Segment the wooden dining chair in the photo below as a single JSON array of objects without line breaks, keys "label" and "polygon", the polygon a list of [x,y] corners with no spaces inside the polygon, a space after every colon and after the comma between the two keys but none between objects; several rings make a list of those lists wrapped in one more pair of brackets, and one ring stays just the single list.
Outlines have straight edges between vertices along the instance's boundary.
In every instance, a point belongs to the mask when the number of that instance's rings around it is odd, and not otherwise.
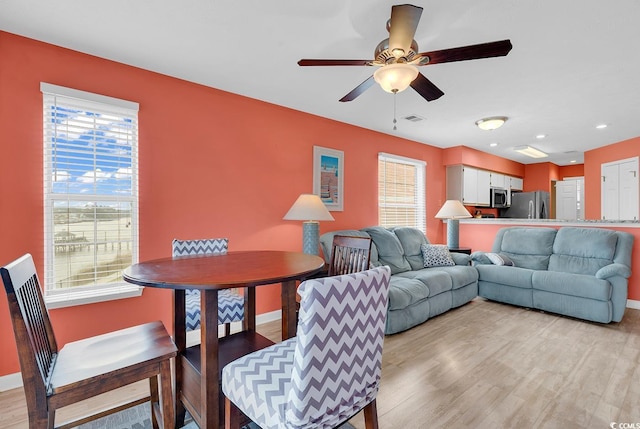
[{"label": "wooden dining chair", "polygon": [[366,429],[378,428],[376,400],[381,374],[381,363],[388,301],[390,270],[389,266],[381,266],[353,274],[307,280],[300,285],[301,307],[297,336],[242,357],[224,366],[222,374],[222,387],[225,397],[225,429],[238,429],[240,422],[240,411],[263,429],[296,428],[335,428],[363,409]]},{"label": "wooden dining chair", "polygon": [[333,237],[332,252],[329,264],[328,271],[329,276],[348,274],[369,269],[371,246],[371,238],[367,237],[351,236],[345,236],[337,235]]},{"label": "wooden dining chair", "polygon": [[177,348],[160,321],[153,322],[69,343],[59,350],[43,297],[31,254],[27,254],[0,269],[0,273],[5,287],[18,351],[27,406],[30,429],[54,428],[57,409],[145,379],[149,380],[150,396],[86,417],[56,427],[71,428],[145,402],[150,401],[153,427],[173,428],[175,423],[174,406],[172,395],[170,360],[177,355]]},{"label": "wooden dining chair", "polygon": [[[224,238],[215,238],[211,239],[204,239],[184,240],[174,239],[172,242],[172,258],[187,256],[202,255],[222,255],[227,253],[228,249],[228,239]],[[233,322],[242,321],[244,317],[245,298],[231,289],[218,290],[218,325],[224,325],[225,333],[226,336],[230,335],[230,324]],[[186,317],[186,328],[188,332],[200,328],[201,324],[200,315],[200,291],[197,289],[185,289],[185,295]]]}]

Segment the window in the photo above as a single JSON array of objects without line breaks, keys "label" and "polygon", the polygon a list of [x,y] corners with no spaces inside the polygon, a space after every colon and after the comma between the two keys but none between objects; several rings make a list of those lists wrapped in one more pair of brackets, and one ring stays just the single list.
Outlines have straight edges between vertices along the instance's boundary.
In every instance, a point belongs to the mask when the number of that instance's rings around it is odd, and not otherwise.
[{"label": "window", "polygon": [[140,295],[141,289],[122,280],[122,269],[137,261],[138,231],[137,148],[137,121],[138,104],[131,102],[42,83],[43,102],[44,168],[45,299],[51,308]]},{"label": "window", "polygon": [[425,192],[425,173],[426,163],[422,161],[381,153],[378,157],[379,209],[379,224],[386,227],[399,226],[405,226],[414,227],[426,233]]}]

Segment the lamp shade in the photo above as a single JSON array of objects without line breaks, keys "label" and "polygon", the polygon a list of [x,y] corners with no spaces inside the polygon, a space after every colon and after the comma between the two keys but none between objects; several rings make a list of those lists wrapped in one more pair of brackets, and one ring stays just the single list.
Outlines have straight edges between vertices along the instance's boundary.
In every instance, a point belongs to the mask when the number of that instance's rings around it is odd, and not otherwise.
[{"label": "lamp shade", "polygon": [[471,218],[472,216],[464,206],[459,200],[447,200],[439,211],[435,216],[435,218],[442,219],[450,219]]},{"label": "lamp shade", "polygon": [[384,65],[374,72],[374,79],[385,91],[391,93],[404,91],[418,75],[418,69],[413,65],[402,63],[394,63],[392,64]]},{"label": "lamp shade", "polygon": [[288,220],[317,221],[333,221],[334,219],[318,195],[312,194],[301,194],[286,214],[283,219]]}]

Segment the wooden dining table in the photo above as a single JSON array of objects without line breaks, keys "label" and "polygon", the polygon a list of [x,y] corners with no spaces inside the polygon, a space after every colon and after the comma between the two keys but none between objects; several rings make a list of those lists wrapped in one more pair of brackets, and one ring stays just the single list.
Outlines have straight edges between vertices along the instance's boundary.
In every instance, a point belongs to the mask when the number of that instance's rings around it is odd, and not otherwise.
[{"label": "wooden dining table", "polygon": [[[146,287],[173,289],[174,295],[173,324],[175,342],[179,353],[174,367],[176,402],[176,427],[182,426],[187,409],[200,428],[219,428],[224,421],[224,410],[220,385],[220,374],[224,365],[240,357],[274,343],[256,332],[256,286],[281,283],[282,329],[282,340],[296,335],[296,282],[312,276],[324,267],[324,260],[317,256],[294,252],[266,251],[236,251],[221,255],[204,255],[157,259],[134,264],[123,271],[124,281]],[[242,331],[218,339],[218,290],[229,288],[244,288],[245,310]],[[201,344],[186,348],[185,289],[201,289]]]}]

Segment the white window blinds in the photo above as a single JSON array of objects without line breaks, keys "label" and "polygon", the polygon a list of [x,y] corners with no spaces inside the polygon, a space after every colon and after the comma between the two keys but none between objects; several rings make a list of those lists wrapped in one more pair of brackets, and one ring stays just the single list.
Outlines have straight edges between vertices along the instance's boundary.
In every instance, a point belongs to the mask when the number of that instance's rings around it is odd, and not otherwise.
[{"label": "white window blinds", "polygon": [[47,298],[75,295],[104,294],[106,289],[122,288],[127,289],[132,286],[123,283],[121,270],[137,260],[138,189],[137,182],[138,104],[126,101],[43,83],[41,89],[43,96],[45,234],[45,290]]},{"label": "white window blinds", "polygon": [[388,154],[380,153],[378,157],[379,213],[379,224],[386,227],[401,226],[407,226],[414,227],[426,233],[425,175],[426,163],[421,161]]}]

